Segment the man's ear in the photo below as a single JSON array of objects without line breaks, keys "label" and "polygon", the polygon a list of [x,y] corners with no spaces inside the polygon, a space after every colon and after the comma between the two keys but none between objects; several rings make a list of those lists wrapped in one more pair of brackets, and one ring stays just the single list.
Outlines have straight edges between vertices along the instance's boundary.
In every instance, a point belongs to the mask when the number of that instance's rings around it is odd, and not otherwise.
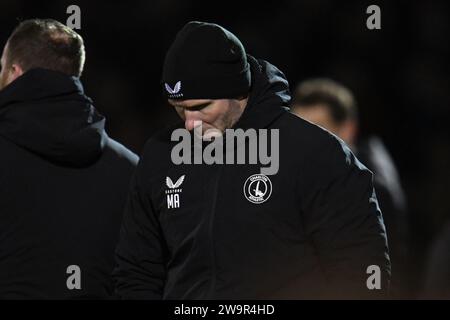
[{"label": "man's ear", "polygon": [[14,62],[11,66],[10,73],[10,80],[11,82],[15,80],[22,75],[23,75],[24,72],[22,68],[19,64],[15,63]]}]

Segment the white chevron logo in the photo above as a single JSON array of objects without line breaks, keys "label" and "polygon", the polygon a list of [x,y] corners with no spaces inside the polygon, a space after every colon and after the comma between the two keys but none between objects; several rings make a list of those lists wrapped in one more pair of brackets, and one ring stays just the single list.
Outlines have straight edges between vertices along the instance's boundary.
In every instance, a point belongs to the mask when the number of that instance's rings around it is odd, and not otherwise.
[{"label": "white chevron logo", "polygon": [[185,175],[183,175],[176,181],[175,185],[173,182],[170,177],[166,177],[166,184],[168,188],[173,189],[179,188],[184,181],[185,177]]},{"label": "white chevron logo", "polygon": [[173,89],[168,85],[170,84],[165,83],[165,87],[166,91],[170,94],[178,94],[180,92],[181,88],[181,81],[178,81],[175,85]]}]

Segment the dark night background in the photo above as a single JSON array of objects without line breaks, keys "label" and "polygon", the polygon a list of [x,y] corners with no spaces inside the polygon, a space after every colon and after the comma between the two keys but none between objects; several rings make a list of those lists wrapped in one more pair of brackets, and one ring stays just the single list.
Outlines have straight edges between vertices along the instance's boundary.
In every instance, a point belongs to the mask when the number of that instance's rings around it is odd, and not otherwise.
[{"label": "dark night background", "polygon": [[[221,24],[239,37],[251,55],[268,60],[280,68],[287,75],[292,89],[297,82],[312,77],[323,76],[330,77],[345,84],[355,93],[360,109],[360,129],[362,137],[375,134],[381,137],[395,160],[408,198],[408,214],[411,220],[413,252],[411,285],[416,295],[421,286],[427,251],[433,240],[450,216],[450,203],[447,183],[450,179],[450,152],[448,123],[450,112],[450,75],[448,63],[450,36],[449,3],[444,1],[333,1],[329,0],[236,2],[146,1],[125,1],[104,3],[91,1],[50,1],[0,0],[0,46],[4,45],[10,33],[20,20],[31,18],[53,18],[65,23],[69,15],[65,10],[71,3],[81,7],[81,30],[76,30],[84,37],[87,54],[86,66],[82,78],[87,94],[92,97],[98,110],[106,116],[109,135],[139,154],[151,134],[176,119],[175,113],[162,99],[159,81],[165,53],[178,30],[189,20],[200,20]],[[367,30],[366,25],[366,7],[375,3],[381,7],[382,30]]]}]

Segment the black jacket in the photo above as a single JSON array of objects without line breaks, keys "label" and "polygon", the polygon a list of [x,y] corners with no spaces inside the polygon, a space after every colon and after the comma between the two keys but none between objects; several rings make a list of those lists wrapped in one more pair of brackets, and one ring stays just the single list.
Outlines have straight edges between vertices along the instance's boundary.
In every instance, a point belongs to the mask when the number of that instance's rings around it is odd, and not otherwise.
[{"label": "black jacket", "polygon": [[[268,63],[250,57],[252,72],[252,88],[247,106],[235,128],[258,128],[280,129],[280,162],[278,174],[269,176],[273,191],[264,203],[254,204],[244,196],[243,186],[249,177],[260,172],[260,165],[198,165],[188,164],[174,165],[171,160],[171,149],[177,142],[170,142],[172,128],[155,136],[147,143],[133,180],[116,255],[117,266],[114,272],[117,292],[122,298],[147,299],[226,299],[342,297],[377,297],[386,292],[390,266],[384,225],[373,190],[371,173],[360,163],[343,143],[328,132],[289,113],[285,106],[290,99],[287,80],[280,71]],[[366,285],[368,265],[378,265],[381,271],[382,290],[368,290]],[[178,184],[179,208],[168,208],[168,194],[172,192],[171,184]]]},{"label": "black jacket", "polygon": [[[138,159],[135,155],[118,143],[107,137],[104,130],[105,118],[96,112],[90,99],[84,95],[79,79],[56,72],[40,69],[33,69],[21,76],[0,92],[0,298],[12,299],[81,298],[109,298],[113,292],[110,274],[113,268],[113,255],[119,232],[129,181]],[[69,266],[78,266],[81,272],[81,289],[68,289],[67,283],[69,279],[69,287],[76,286],[77,271],[71,270]]]}]

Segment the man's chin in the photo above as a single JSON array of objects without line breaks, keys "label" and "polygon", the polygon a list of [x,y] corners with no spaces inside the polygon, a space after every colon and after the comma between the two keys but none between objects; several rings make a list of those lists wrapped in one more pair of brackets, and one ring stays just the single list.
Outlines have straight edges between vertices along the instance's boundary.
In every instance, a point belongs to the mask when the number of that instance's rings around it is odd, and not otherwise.
[{"label": "man's chin", "polygon": [[223,132],[218,129],[207,129],[203,134],[203,140],[209,141],[213,139],[218,138],[223,136]]},{"label": "man's chin", "polygon": [[193,129],[193,131],[196,137],[201,139],[205,141],[210,141],[213,139],[223,136],[223,132],[220,130],[212,127],[206,128],[205,128],[203,124],[203,127],[197,127]]}]

